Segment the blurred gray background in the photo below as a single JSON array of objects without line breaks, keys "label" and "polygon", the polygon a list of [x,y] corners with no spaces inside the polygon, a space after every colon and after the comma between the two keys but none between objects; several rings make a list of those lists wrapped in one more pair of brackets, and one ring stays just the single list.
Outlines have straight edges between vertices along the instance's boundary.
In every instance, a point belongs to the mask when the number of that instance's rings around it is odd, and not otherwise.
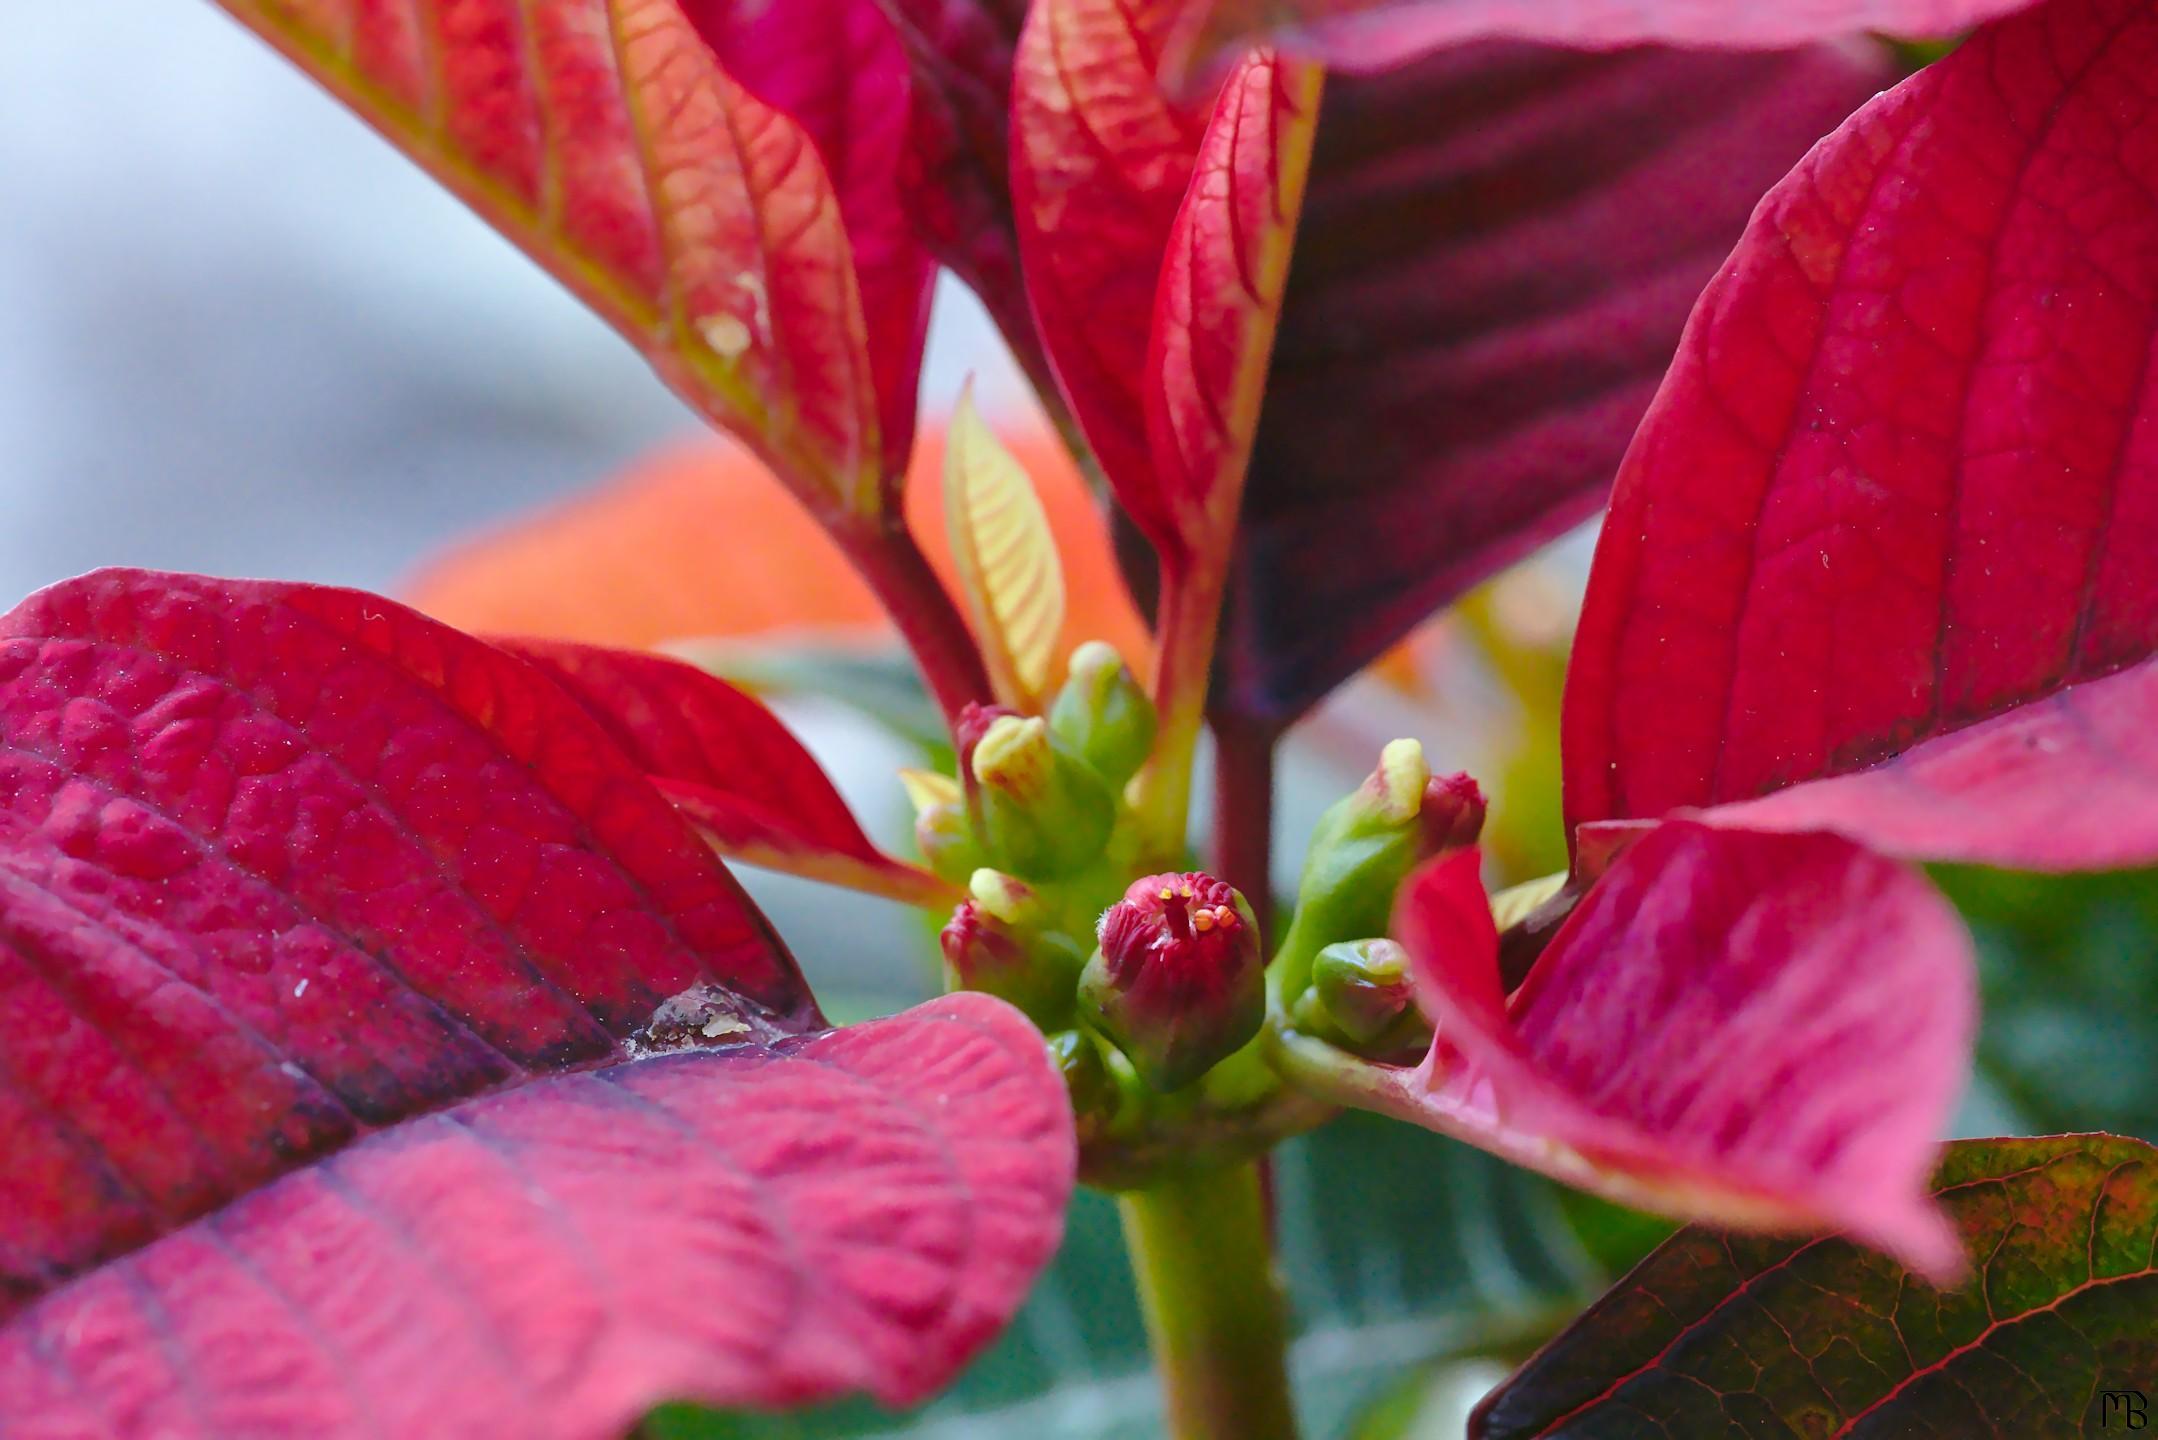
[{"label": "blurred gray background", "polygon": [[[698,423],[617,339],[511,247],[207,0],[87,0],[70,5],[12,5],[0,60],[0,348],[0,604],[58,578],[108,562],[387,586],[444,539],[597,480],[653,442]],[[969,296],[943,293],[924,401],[947,407],[967,369],[980,369],[993,410],[1023,403],[999,344]]]}]

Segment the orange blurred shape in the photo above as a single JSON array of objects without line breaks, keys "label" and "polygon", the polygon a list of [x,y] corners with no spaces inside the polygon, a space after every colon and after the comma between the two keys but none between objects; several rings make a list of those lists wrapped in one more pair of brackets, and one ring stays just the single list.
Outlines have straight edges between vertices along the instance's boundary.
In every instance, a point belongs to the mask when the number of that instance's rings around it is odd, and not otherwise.
[{"label": "orange blurred shape", "polygon": [[[638,648],[689,638],[762,636],[795,631],[830,638],[883,642],[892,632],[877,603],[834,546],[752,454],[714,436],[675,443],[655,451],[594,492],[453,548],[424,566],[404,590],[417,608],[469,632],[531,635]],[[1000,436],[1036,482],[1060,549],[1069,596],[1062,651],[1094,637],[1113,643],[1142,673],[1152,645],[1117,571],[1097,503],[1054,432],[1038,427],[999,427]],[[940,424],[923,426],[910,467],[906,504],[909,522],[947,586],[956,584],[940,499],[944,432]]]}]

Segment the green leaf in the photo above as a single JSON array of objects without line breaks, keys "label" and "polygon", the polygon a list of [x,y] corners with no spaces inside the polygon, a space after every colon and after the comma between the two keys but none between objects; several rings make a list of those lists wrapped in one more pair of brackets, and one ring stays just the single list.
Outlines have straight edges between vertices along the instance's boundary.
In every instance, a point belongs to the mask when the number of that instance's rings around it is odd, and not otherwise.
[{"label": "green leaf", "polygon": [[1486,1402],[1470,1433],[1481,1440],[1629,1437],[1851,1436],[2021,1440],[2099,1432],[2106,1391],[2153,1389],[2158,1376],[2158,1151],[2140,1141],[2103,1136],[2066,1136],[2024,1140],[1973,1140],[1950,1145],[1935,1186],[1967,1242],[1974,1274],[1955,1291],[1937,1291],[1878,1254],[1838,1240],[1772,1240],[1689,1228],[1663,1246]]},{"label": "green leaf", "polygon": [[[1275,1194],[1281,1263],[1294,1309],[1293,1369],[1308,1434],[1315,1439],[1401,1432],[1359,1426],[1358,1416],[1373,1403],[1404,1405],[1395,1393],[1414,1368],[1483,1347],[1496,1338],[1524,1350],[1552,1331],[1609,1277],[1592,1261],[1547,1182],[1450,1142],[1376,1116],[1344,1117],[1276,1152]],[[899,1417],[861,1402],[794,1417],[721,1416],[677,1407],[653,1417],[647,1431],[657,1440],[818,1440],[877,1434],[941,1440],[1134,1440],[1159,1434],[1159,1405],[1114,1203],[1089,1190],[1076,1198],[1063,1251],[1010,1332],[941,1400],[919,1412]]]}]

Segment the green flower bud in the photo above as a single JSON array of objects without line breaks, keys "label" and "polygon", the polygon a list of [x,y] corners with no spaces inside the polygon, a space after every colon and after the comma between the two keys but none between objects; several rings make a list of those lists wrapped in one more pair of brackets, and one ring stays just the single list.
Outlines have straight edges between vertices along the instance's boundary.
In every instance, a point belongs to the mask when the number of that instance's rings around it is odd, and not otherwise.
[{"label": "green flower bud", "polygon": [[993,719],[973,746],[969,762],[978,831],[992,856],[1017,873],[1036,878],[1055,878],[1094,860],[1102,853],[1115,819],[1115,801],[1102,777],[1053,735],[1043,718],[1006,715]]},{"label": "green flower bud", "polygon": [[1065,935],[1016,927],[993,915],[975,900],[960,903],[940,935],[940,945],[945,958],[948,988],[972,990],[995,995],[1018,1007],[1044,1028],[1069,1022],[1074,984],[1083,958],[1077,944]]},{"label": "green flower bud", "polygon": [[1313,959],[1327,945],[1386,933],[1396,891],[1411,870],[1424,860],[1475,843],[1482,826],[1486,806],[1478,785],[1466,774],[1433,779],[1416,740],[1397,740],[1385,746],[1372,776],[1323,814],[1306,855],[1293,919],[1276,960],[1281,998],[1292,1006],[1310,982]]},{"label": "green flower bud", "polygon": [[1314,961],[1311,986],[1295,1004],[1295,1025],[1359,1053],[1382,1059],[1427,1047],[1433,1030],[1415,1004],[1409,979],[1406,952],[1390,939],[1334,943],[1323,948]]},{"label": "green flower bud", "polygon": [[1089,641],[1075,649],[1070,659],[1067,678],[1048,714],[1050,729],[1115,788],[1133,777],[1149,754],[1156,734],[1157,716],[1151,700],[1116,650],[1102,641]]},{"label": "green flower bud", "polygon": [[1135,882],[1101,920],[1098,947],[1081,974],[1078,991],[1081,1012],[1128,1057],[1140,1077],[1155,1090],[1173,1090],[1190,1083],[1255,1038],[1265,1018],[1264,972],[1255,917],[1241,895],[1225,883],[1202,873],[1153,875]]},{"label": "green flower bud", "polygon": [[940,878],[962,885],[971,873],[987,860],[967,813],[964,790],[954,778],[931,771],[911,769],[900,771],[900,779],[915,810],[915,836],[927,867]]}]

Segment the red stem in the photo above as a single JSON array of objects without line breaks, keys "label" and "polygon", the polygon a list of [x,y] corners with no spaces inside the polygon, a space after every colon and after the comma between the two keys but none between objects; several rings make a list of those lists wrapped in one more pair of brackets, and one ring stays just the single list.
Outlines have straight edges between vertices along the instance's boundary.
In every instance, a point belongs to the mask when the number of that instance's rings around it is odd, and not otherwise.
[{"label": "red stem", "polygon": [[1241,892],[1257,917],[1262,940],[1270,928],[1273,897],[1271,867],[1276,730],[1262,723],[1217,716],[1210,722],[1215,741],[1213,814],[1208,857],[1215,874]]},{"label": "red stem", "polygon": [[992,693],[980,652],[958,608],[903,521],[895,519],[885,524],[835,526],[833,535],[896,624],[948,723],[955,724],[959,713],[969,702],[987,703]]}]

